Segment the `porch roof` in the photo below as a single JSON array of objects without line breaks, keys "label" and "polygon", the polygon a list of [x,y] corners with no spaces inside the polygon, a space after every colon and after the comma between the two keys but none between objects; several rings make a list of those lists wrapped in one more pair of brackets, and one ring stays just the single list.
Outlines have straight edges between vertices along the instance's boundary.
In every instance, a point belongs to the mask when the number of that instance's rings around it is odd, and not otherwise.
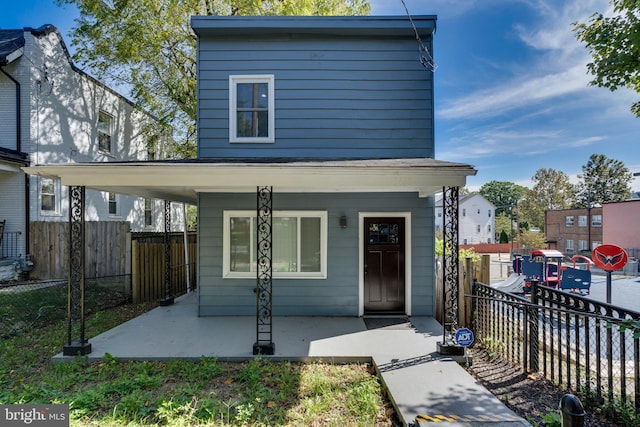
[{"label": "porch roof", "polygon": [[467,176],[475,175],[477,171],[472,165],[442,161],[429,158],[406,158],[402,159],[376,159],[354,160],[320,159],[312,160],[290,159],[198,159],[170,161],[80,163],[37,165],[23,168],[26,173],[41,176],[60,178],[62,185],[81,186],[102,191],[183,202],[195,204],[199,193],[255,192],[258,186],[272,186],[275,192],[298,193],[366,192],[417,192],[421,198],[441,191],[443,187],[461,187],[465,185]]}]

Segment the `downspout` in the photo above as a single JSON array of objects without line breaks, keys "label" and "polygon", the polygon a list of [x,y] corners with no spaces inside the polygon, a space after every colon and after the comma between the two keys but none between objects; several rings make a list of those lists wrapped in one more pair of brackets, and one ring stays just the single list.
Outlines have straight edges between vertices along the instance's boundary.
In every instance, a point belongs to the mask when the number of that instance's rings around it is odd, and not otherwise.
[{"label": "downspout", "polygon": [[[21,85],[16,79],[5,71],[4,68],[0,67],[0,71],[14,83],[16,88],[16,151],[20,153],[22,152],[21,147]],[[26,254],[30,253],[30,234],[29,230],[30,210],[30,195],[29,176],[25,173],[25,248]]]}]

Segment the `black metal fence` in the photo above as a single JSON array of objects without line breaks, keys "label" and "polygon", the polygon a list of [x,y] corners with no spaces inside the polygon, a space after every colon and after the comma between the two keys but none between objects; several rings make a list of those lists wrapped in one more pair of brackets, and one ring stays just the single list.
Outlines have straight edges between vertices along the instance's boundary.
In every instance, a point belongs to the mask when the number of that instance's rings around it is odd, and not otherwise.
[{"label": "black metal fence", "polygon": [[[0,338],[11,336],[31,329],[41,327],[67,318],[68,308],[68,282],[64,280],[53,280],[49,281],[25,282],[11,282],[0,285]],[[131,279],[130,275],[105,277],[85,279],[85,313],[89,314],[130,302],[131,292]]]},{"label": "black metal fence", "polygon": [[589,299],[585,297],[541,286],[534,285],[530,299],[503,292],[480,283],[475,283],[473,295],[474,313],[474,327],[478,341],[493,355],[522,366],[525,371],[542,373],[546,378],[568,389],[611,402],[618,401],[635,408],[636,413],[640,412],[640,350],[639,313]]}]

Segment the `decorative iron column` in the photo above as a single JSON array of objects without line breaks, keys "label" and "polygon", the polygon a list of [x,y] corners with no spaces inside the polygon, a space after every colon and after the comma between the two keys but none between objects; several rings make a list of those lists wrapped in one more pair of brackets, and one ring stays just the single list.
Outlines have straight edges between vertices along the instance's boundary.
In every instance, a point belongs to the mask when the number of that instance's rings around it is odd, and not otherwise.
[{"label": "decorative iron column", "polygon": [[91,345],[85,338],[85,278],[84,274],[85,266],[85,227],[84,220],[85,186],[70,186],[69,191],[69,267],[68,290],[68,311],[67,315],[68,325],[68,339],[63,348],[63,355],[68,356],[85,355],[91,353]]},{"label": "decorative iron column", "polygon": [[171,221],[171,210],[170,201],[166,200],[164,202],[164,242],[165,278],[165,291],[164,298],[159,302],[160,306],[168,306],[174,304],[174,298],[172,290],[171,275],[171,241],[170,237]]},{"label": "decorative iron column", "polygon": [[464,354],[464,348],[459,346],[455,342],[454,334],[458,327],[459,305],[458,301],[459,283],[459,187],[443,187],[443,275],[442,280],[443,328],[443,341],[438,343],[438,351],[442,354]]},{"label": "decorative iron column", "polygon": [[272,330],[272,236],[272,187],[257,187],[257,226],[256,230],[257,244],[257,259],[256,308],[256,342],[253,346],[253,354],[275,355],[275,345],[273,341]]}]

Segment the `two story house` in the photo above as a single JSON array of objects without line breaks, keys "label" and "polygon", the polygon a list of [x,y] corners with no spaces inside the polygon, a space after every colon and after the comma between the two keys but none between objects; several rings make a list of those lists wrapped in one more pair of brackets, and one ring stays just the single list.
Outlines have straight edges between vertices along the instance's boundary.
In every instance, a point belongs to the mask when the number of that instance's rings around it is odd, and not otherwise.
[{"label": "two story house", "polygon": [[[68,221],[68,191],[57,176],[27,176],[20,168],[29,165],[99,162],[140,161],[162,156],[171,134],[148,114],[142,111],[125,98],[76,67],[71,59],[62,37],[57,29],[49,24],[37,29],[0,30],[0,223],[4,225],[4,233],[0,237],[0,258],[21,258],[30,252],[29,232],[29,223],[36,221]],[[163,200],[88,189],[85,214],[88,221],[129,221],[133,231],[164,231],[164,224],[162,220]]]},{"label": "two story house", "polygon": [[[275,315],[358,316],[372,314],[434,315],[434,194],[450,187],[464,187],[467,177],[476,173],[472,165],[435,160],[433,71],[425,66],[421,43],[431,52],[436,23],[435,16],[402,17],[192,17],[191,25],[198,38],[198,158],[191,161],[52,165],[27,168],[30,173],[60,177],[63,184],[109,191],[161,196],[167,199],[192,202],[198,204],[198,312],[200,316],[255,315],[262,262],[259,251],[270,248],[272,291],[268,296]],[[273,222],[266,241],[259,239],[263,213]]]},{"label": "two story house", "polygon": [[[472,193],[459,196],[459,216],[458,220],[459,228],[459,236],[460,244],[468,244],[495,243],[495,206],[481,195],[477,193]],[[443,229],[443,224],[444,216],[442,199],[440,196],[436,201],[436,232],[441,232]]]}]

